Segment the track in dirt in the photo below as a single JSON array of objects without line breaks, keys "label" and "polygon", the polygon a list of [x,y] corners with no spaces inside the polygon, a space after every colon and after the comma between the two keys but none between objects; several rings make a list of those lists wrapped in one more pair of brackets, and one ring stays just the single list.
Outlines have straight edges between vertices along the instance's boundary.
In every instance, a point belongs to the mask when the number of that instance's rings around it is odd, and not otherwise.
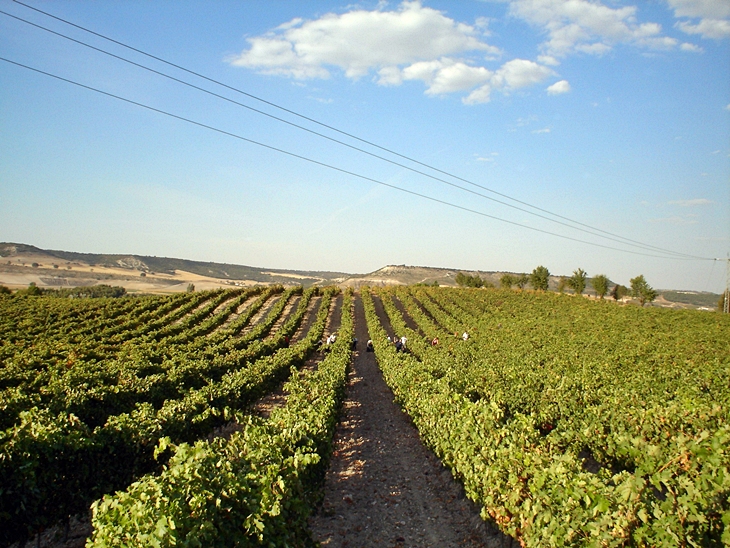
[{"label": "track in dirt", "polygon": [[360,296],[355,299],[355,335],[360,343],[349,375],[347,393],[341,420],[336,432],[335,449],[325,483],[323,504],[310,523],[314,538],[327,548],[354,547],[478,547],[506,547],[519,546],[514,540],[503,535],[480,518],[477,508],[465,498],[461,488],[433,454],[423,446],[411,421],[393,400],[393,394],[384,382],[373,353],[365,352],[363,343],[369,338]]}]

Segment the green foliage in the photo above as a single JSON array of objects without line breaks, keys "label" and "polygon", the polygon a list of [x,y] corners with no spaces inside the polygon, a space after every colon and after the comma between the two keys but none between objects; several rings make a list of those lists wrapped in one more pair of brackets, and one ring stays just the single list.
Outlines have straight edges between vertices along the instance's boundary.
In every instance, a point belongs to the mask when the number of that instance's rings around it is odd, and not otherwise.
[{"label": "green foliage", "polygon": [[646,302],[652,302],[657,296],[657,292],[648,284],[643,275],[640,275],[630,280],[631,291],[632,296],[639,299],[641,306],[644,306]]},{"label": "green foliage", "polygon": [[492,286],[476,274],[473,276],[464,274],[463,272],[459,272],[455,277],[455,281],[459,287],[467,287],[478,288],[488,286]]},{"label": "green foliage", "polygon": [[580,268],[578,268],[568,280],[568,284],[571,289],[578,295],[582,294],[586,287],[587,283],[587,273]]},{"label": "green foliage", "polygon": [[44,294],[44,290],[38,287],[35,282],[30,282],[27,288],[25,289],[18,290],[15,295],[18,296],[40,296]]},{"label": "green foliage", "polygon": [[[320,340],[325,327],[334,290],[324,290],[316,318],[303,340],[287,345],[306,315],[311,299],[322,290],[293,288],[284,293],[259,323],[249,327],[250,320],[270,298],[283,291],[281,287],[273,287],[125,299],[0,299],[0,332],[9,345],[0,346],[0,356],[8,366],[0,370],[0,419],[3,429],[0,436],[0,545],[16,541],[44,526],[80,512],[101,495],[125,488],[132,480],[155,469],[166,459],[155,460],[155,447],[162,438],[169,437],[172,443],[192,443],[226,422],[279,383],[294,366],[301,365]],[[302,294],[295,312],[283,319],[285,308],[295,294]],[[258,295],[236,318],[231,317],[243,303]]]},{"label": "green foliage", "polygon": [[189,283],[186,289],[186,292],[191,293],[195,291],[195,287],[193,283]]},{"label": "green foliage", "polygon": [[544,291],[548,291],[548,284],[550,275],[549,270],[543,266],[539,266],[534,269],[529,278],[531,286],[536,290]]},{"label": "green foliage", "polygon": [[7,286],[1,285],[0,286],[0,295],[10,295],[13,293],[12,292]]},{"label": "green foliage", "polygon": [[561,276],[558,281],[557,288],[557,292],[563,294],[569,286],[569,279],[564,276]]},{"label": "green foliage", "polygon": [[515,278],[515,285],[521,289],[521,290],[525,288],[525,287],[529,282],[529,277],[526,273],[522,273]]},{"label": "green foliage", "polygon": [[616,284],[611,291],[611,295],[614,300],[617,301],[621,299],[629,294],[629,289],[624,286],[620,284]]},{"label": "green foliage", "polygon": [[332,448],[332,439],[344,390],[353,329],[350,294],[346,294],[343,305],[340,336],[316,371],[303,376],[295,373],[285,387],[289,395],[285,406],[274,410],[269,421],[247,417],[241,421],[241,429],[227,441],[221,438],[193,445],[181,444],[175,448],[175,455],[160,476],[145,476],[126,491],[107,496],[92,506],[94,533],[87,546],[103,547],[132,545],[167,546],[268,546],[274,547],[307,546],[312,544],[307,529],[307,518],[316,501]]},{"label": "green foliage", "polygon": [[600,274],[595,276],[591,280],[591,284],[593,288],[601,299],[608,293],[609,279],[606,275]]},{"label": "green foliage", "polygon": [[[387,339],[368,294],[363,295],[368,327],[384,377],[424,440],[463,483],[468,496],[482,506],[482,514],[527,547],[558,546],[721,546],[730,537],[730,452],[730,350],[727,339],[730,319],[696,312],[613,306],[583,299],[562,299],[552,294],[399,288],[377,289],[391,325],[400,332],[406,325],[400,310],[388,301],[394,292],[419,330],[402,331],[409,337],[410,354],[397,353]],[[469,327],[469,342],[453,339],[453,333]],[[427,341],[437,335],[442,342],[433,348]]]},{"label": "green foliage", "polygon": [[516,278],[509,274],[505,274],[501,276],[500,281],[500,287],[504,289],[509,289],[514,285],[516,284]]},{"label": "green foliage", "polygon": [[126,295],[126,288],[118,286],[111,286],[103,284],[93,286],[69,288],[65,288],[57,290],[45,290],[44,294],[55,295],[60,297],[83,298],[118,298]]}]

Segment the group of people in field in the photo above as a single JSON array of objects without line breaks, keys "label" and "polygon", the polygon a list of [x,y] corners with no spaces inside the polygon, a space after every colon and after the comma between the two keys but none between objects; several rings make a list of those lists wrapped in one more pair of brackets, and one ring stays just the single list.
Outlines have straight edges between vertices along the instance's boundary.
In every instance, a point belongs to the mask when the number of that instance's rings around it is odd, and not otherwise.
[{"label": "group of people in field", "polygon": [[[397,352],[407,352],[407,339],[404,335],[400,338],[394,335],[392,339],[389,335],[387,338],[389,344],[393,344]],[[366,352],[374,352],[373,342],[370,338],[366,344]],[[434,337],[431,342],[431,346],[437,346],[439,343],[439,337]],[[462,341],[467,341],[469,339],[469,335],[466,331],[461,335]],[[459,335],[458,332],[454,334],[458,339]],[[352,348],[355,349],[354,343]],[[356,339],[354,339],[355,343]]]},{"label": "group of people in field", "polygon": [[[318,348],[324,352],[328,352],[337,340],[337,334],[336,332],[329,335],[324,341],[320,341]],[[357,349],[357,338],[353,337],[350,344],[351,348],[353,351]]]}]

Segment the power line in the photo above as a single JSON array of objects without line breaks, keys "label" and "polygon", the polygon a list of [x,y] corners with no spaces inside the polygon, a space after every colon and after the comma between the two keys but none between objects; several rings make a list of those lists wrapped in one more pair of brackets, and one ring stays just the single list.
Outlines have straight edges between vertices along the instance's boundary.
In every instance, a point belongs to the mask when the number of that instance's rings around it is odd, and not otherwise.
[{"label": "power line", "polygon": [[661,248],[646,244],[628,243],[626,238],[615,238],[601,234],[592,229],[588,230],[571,225],[488,196],[392,160],[315,131],[226,97],[128,59],[24,19],[0,10],[0,13],[60,37],[166,78],[260,114],[331,141],[376,158],[472,194],[560,225],[615,242],[651,251],[659,251],[684,257],[700,259],[700,257]]},{"label": "power line", "polygon": [[339,140],[250,106],[149,67],[40,25],[1,10],[0,13],[65,39],[163,77],[249,110],[357,151],[384,161],[469,193],[511,208],[578,231],[626,245],[650,251],[659,251],[689,258],[699,258],[691,255],[664,249],[649,245],[629,243],[621,239],[603,235],[595,231],[573,226],[569,224],[494,198],[416,169]]},{"label": "power line", "polygon": [[20,5],[133,51],[263,103],[333,131],[437,172],[512,201],[584,228],[576,227],[488,196],[362,149],[233,100],[119,56],[41,26],[5,12],[0,12],[54,34],[149,71],[279,121],[408,170],[459,189],[506,206],[573,229],[626,245],[652,251],[701,260],[706,258],[675,251],[644,243],[588,225],[501,193],[387,148],[306,116],[174,63],[44,11],[18,0],[12,0]]},{"label": "power line", "polygon": [[583,240],[560,234],[505,219],[411,190],[388,183],[308,157],[270,145],[206,124],[114,94],[14,61],[0,56],[1,61],[95,92],[166,116],[246,142],[323,167],[367,181],[390,188],[437,203],[481,216],[537,232],[596,247],[632,254],[664,259],[683,260],[694,260],[689,258],[655,255],[617,248]]}]

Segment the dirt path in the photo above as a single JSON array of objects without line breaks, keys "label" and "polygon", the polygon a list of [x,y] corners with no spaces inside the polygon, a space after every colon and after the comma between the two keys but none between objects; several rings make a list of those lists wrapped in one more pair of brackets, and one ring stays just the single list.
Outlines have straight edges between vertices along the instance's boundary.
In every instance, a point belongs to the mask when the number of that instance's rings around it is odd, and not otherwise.
[{"label": "dirt path", "polygon": [[363,343],[369,339],[361,301],[357,296],[355,306],[355,330],[359,344],[349,376],[347,396],[335,439],[335,450],[326,479],[323,506],[310,522],[314,537],[324,547],[412,547],[416,548],[489,547],[510,547],[514,542],[490,527],[479,517],[478,511],[464,496],[461,488],[431,452],[421,444],[416,430],[407,416],[394,402],[392,393],[384,383],[373,353],[365,352]]}]

